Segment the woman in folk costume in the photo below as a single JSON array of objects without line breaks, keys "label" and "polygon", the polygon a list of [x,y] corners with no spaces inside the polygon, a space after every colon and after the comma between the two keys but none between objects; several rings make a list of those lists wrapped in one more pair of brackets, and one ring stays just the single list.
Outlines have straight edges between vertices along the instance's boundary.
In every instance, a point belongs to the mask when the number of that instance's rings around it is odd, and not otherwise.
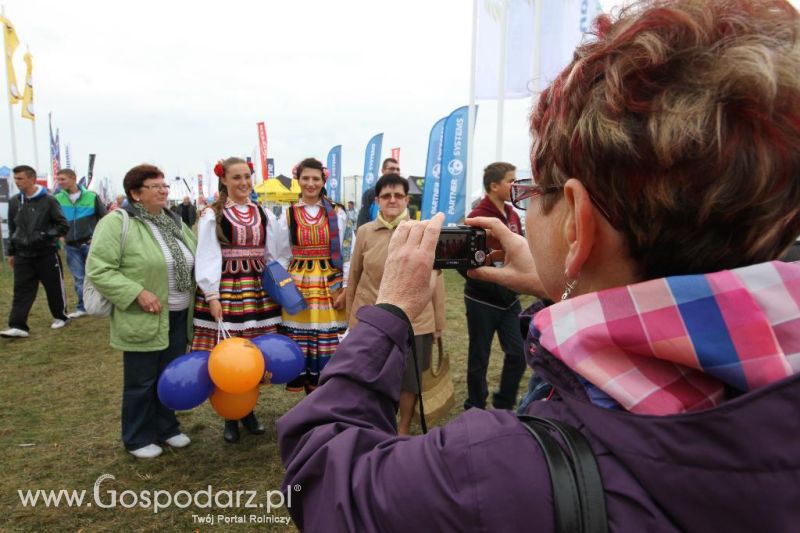
[{"label": "woman in folk costume", "polygon": [[[309,393],[316,388],[320,373],[338,346],[340,334],[344,333],[347,323],[345,308],[345,281],[348,275],[353,231],[343,207],[330,201],[325,194],[326,170],[318,159],[307,158],[296,166],[295,176],[301,188],[301,198],[285,211],[279,222],[283,235],[277,242],[291,244],[287,269],[308,305],[307,309],[292,316],[283,310],[281,331],[299,344],[306,356],[306,372],[287,384],[287,391],[298,392],[304,390]],[[279,252],[272,255],[280,256]]]},{"label": "woman in folk costume", "polygon": [[[198,225],[198,249],[196,273],[198,290],[195,304],[193,350],[211,350],[216,344],[223,327],[233,336],[251,338],[268,333],[276,333],[281,314],[280,307],[272,301],[262,287],[261,277],[265,265],[266,243],[273,240],[277,225],[274,216],[251,201],[252,183],[252,167],[243,159],[232,157],[216,164],[214,171],[219,178],[219,198],[202,212]],[[228,442],[237,442],[239,438],[238,420],[225,420],[224,439]],[[264,434],[264,428],[252,412],[240,421],[253,434]]]}]

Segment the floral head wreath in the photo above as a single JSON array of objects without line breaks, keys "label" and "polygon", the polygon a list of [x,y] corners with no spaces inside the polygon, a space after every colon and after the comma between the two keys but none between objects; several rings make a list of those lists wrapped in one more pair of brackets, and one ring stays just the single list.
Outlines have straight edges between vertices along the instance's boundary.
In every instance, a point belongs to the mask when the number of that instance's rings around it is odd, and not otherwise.
[{"label": "floral head wreath", "polygon": [[[299,179],[298,172],[299,163],[296,163],[292,169],[292,175],[295,179]],[[327,181],[330,176],[330,172],[328,168],[323,166],[323,181]]]},{"label": "floral head wreath", "polygon": [[[217,177],[222,178],[225,176],[225,171],[223,165],[224,160],[220,159],[216,164],[213,169],[214,173]],[[248,161],[246,162],[252,174],[255,170],[252,161]]]}]

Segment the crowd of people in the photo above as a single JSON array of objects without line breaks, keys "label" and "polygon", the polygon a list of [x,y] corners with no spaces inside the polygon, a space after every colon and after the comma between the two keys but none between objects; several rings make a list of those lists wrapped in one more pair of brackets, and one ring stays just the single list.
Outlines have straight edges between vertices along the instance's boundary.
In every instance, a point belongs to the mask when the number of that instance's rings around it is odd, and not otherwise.
[{"label": "crowd of people", "polygon": [[[308,157],[293,170],[302,190],[297,202],[283,210],[279,217],[252,200],[252,165],[234,156],[219,162],[214,169],[220,183],[216,202],[198,212],[189,197],[169,208],[169,187],[161,170],[151,165],[137,165],[123,179],[124,196],[106,209],[96,194],[78,185],[73,170],[59,170],[56,180],[61,190],[53,196],[35,182],[35,170],[24,165],[13,169],[19,191],[11,203],[9,263],[14,267],[14,293],[8,328],[0,334],[9,338],[28,337],[27,317],[41,281],[45,287],[56,329],[88,313],[83,304],[83,281],[87,277],[114,308],[110,318],[111,347],[123,351],[122,442],[138,458],[152,458],[162,453],[161,443],[180,448],[191,442],[181,430],[173,412],[160,403],[156,393],[157,378],[169,363],[187,351],[210,351],[224,336],[251,338],[268,333],[286,334],[300,346],[306,358],[305,371],[285,386],[288,391],[311,393],[347,327],[346,294],[350,257],[355,239],[356,213],[328,200],[325,190],[326,171],[320,161]],[[287,269],[307,303],[307,309],[291,315],[270,298],[261,284],[266,263],[276,261]],[[225,420],[223,438],[230,443],[239,441],[239,422],[252,434],[263,434],[264,427],[252,412],[240,420]],[[77,296],[77,309],[68,314],[58,241],[62,241]]]},{"label": "crowd of people", "polygon": [[[433,343],[445,329],[443,276],[432,267],[443,216],[419,223],[409,215],[409,187],[395,159],[385,159],[380,179],[364,194],[359,216],[325,196],[326,169],[318,159],[304,159],[294,169],[301,196],[277,215],[252,200],[252,167],[235,156],[218,163],[219,198],[198,213],[188,198],[171,210],[163,171],[151,165],[136,166],[124,176],[125,199],[109,212],[65,170],[57,174],[62,191],[54,198],[36,184],[32,167],[15,167],[13,176],[21,193],[11,198],[9,260],[14,269],[14,298],[5,337],[28,337],[27,317],[40,281],[45,287],[55,329],[82,315],[81,287],[87,278],[112,303],[111,346],[123,352],[122,441],[136,458],[155,458],[165,444],[179,449],[191,443],[172,411],[159,402],[154,385],[165,366],[187,350],[210,350],[226,335],[248,338],[278,332],[296,341],[305,356],[305,369],[285,390],[307,395],[277,422],[286,485],[303,487],[289,511],[300,529],[314,531],[618,530],[623,531],[791,531],[800,517],[800,455],[787,437],[798,432],[797,404],[800,399],[800,265],[780,260],[800,234],[800,17],[786,0],[642,0],[594,21],[592,36],[577,47],[573,60],[538,98],[530,116],[532,179],[517,179],[514,165],[499,161],[484,168],[484,196],[465,221],[486,230],[491,251],[486,266],[462,272],[469,343],[465,413],[423,435],[409,435],[422,373],[430,366]],[[268,296],[260,278],[271,260],[284,265],[308,306],[291,315]],[[572,496],[537,426],[558,429],[555,447],[575,470],[577,517],[564,516],[565,497]],[[486,372],[495,334],[503,351],[503,371],[489,411]],[[79,298],[75,313],[67,313],[58,243],[62,239]],[[238,442],[240,422],[253,435],[265,432],[253,411],[241,420],[225,420],[223,439]],[[534,370],[521,404],[517,403],[526,363]],[[537,297],[531,308],[521,310],[520,293]],[[597,477],[586,475],[587,454]]]}]

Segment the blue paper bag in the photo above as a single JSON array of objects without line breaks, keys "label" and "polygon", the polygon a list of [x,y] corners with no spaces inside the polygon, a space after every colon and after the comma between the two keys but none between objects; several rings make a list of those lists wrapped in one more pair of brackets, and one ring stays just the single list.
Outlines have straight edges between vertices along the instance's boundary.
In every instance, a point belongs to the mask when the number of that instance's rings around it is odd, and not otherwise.
[{"label": "blue paper bag", "polygon": [[295,314],[309,307],[289,274],[277,261],[272,261],[265,266],[262,278],[262,283],[264,288],[270,297],[290,314]]}]

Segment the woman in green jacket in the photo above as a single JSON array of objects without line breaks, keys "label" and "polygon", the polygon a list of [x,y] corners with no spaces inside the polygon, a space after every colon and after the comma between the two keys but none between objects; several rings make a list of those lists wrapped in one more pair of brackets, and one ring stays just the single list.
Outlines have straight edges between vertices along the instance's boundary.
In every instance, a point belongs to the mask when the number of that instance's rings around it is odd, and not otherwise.
[{"label": "woman in green jacket", "polygon": [[160,169],[151,165],[140,165],[130,170],[124,177],[123,186],[129,202],[125,209],[130,218],[128,230],[121,253],[123,218],[121,213],[105,217],[97,225],[86,267],[86,276],[114,306],[111,318],[111,346],[123,351],[124,381],[122,408],[122,439],[127,451],[139,458],[151,458],[162,454],[161,442],[175,448],[187,446],[191,440],[182,432],[174,413],[158,400],[156,388],[159,375],[170,362],[185,353],[191,329],[191,307],[194,291],[193,273],[196,238],[189,228],[173,213],[166,208],[169,188]]}]

